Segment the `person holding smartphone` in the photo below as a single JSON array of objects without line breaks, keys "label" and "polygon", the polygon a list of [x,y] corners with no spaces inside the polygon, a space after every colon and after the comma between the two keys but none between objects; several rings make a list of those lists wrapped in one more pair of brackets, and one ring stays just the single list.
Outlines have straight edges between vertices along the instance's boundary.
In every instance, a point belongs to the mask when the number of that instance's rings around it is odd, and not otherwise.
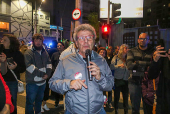
[{"label": "person holding smartphone", "polygon": [[[160,45],[156,47],[156,50],[153,55],[153,60],[150,66],[148,73],[148,78],[151,79],[155,79],[159,76],[159,81],[157,91],[156,93],[157,99],[156,114],[169,114],[170,112],[170,94],[170,49],[167,51],[165,51],[164,47],[160,47],[162,46]],[[158,75],[160,74],[160,76]]]},{"label": "person holding smartphone", "polygon": [[0,53],[0,94],[1,92],[0,99],[1,99],[0,102],[0,113],[4,114],[8,114],[13,112],[14,111],[14,107],[11,100],[11,96],[10,91],[7,85],[6,84],[6,83],[3,78],[1,74],[3,74],[3,75],[7,73],[7,67],[6,56],[2,51],[3,45],[0,44],[1,46],[0,48],[2,49]]},{"label": "person holding smartphone", "polygon": [[3,53],[6,55],[7,61],[9,57],[10,59],[10,60],[6,62],[8,63],[7,66],[8,66],[7,69],[7,73],[2,75],[8,86],[11,94],[12,96],[13,106],[14,104],[15,109],[13,113],[13,114],[17,114],[17,97],[18,87],[18,83],[14,76],[10,70],[13,70],[19,80],[20,78],[20,73],[24,72],[26,70],[25,61],[24,63],[24,58],[23,54],[19,51],[20,44],[18,40],[14,35],[10,34],[4,34],[1,42],[3,44],[4,48]]}]

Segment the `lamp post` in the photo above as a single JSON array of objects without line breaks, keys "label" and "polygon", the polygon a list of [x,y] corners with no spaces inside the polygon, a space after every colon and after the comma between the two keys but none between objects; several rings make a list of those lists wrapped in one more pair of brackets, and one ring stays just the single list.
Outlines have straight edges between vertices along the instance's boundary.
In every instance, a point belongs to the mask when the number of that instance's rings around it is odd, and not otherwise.
[{"label": "lamp post", "polygon": [[[36,0],[35,3],[35,14],[34,27],[34,34],[37,33],[37,13]],[[39,10],[40,10],[42,3],[43,2],[46,0],[42,0],[40,5]]]},{"label": "lamp post", "polygon": [[38,33],[37,32],[37,13],[36,4],[36,0],[35,3],[35,14],[34,27],[34,34]]}]

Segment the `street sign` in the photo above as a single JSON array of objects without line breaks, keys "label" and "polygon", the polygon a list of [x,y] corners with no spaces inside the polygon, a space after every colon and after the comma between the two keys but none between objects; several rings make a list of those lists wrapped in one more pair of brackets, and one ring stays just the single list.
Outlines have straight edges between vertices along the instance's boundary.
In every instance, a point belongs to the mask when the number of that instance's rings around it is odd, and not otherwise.
[{"label": "street sign", "polygon": [[63,27],[58,26],[58,30],[63,31]]},{"label": "street sign", "polygon": [[74,20],[78,20],[80,18],[81,14],[81,10],[77,8],[75,9],[74,9],[72,13],[72,17]]},{"label": "street sign", "polygon": [[53,25],[50,25],[50,29],[57,29],[57,26]]}]

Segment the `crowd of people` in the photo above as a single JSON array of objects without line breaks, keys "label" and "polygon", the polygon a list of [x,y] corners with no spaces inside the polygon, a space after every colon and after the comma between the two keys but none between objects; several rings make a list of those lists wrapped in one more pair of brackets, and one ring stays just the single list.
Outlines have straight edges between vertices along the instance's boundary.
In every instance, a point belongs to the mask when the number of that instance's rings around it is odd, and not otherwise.
[{"label": "crowd of people", "polygon": [[[155,112],[158,114],[170,113],[170,91],[169,87],[170,77],[170,48],[167,52],[160,45],[155,48],[148,45],[150,41],[148,34],[144,33],[139,34],[138,45],[130,50],[128,44],[123,44],[119,46],[115,46],[114,51],[112,46],[108,46],[108,48],[99,46],[94,48],[96,36],[95,28],[88,24],[81,24],[75,28],[73,36],[74,44],[69,45],[68,40],[65,44],[62,42],[53,41],[53,45],[51,49],[46,49],[43,43],[44,39],[42,35],[37,33],[32,36],[32,46],[29,50],[23,41],[21,41],[21,46],[18,39],[13,34],[4,34],[0,46],[0,98],[0,114],[8,114],[10,113],[17,114],[17,104],[18,82],[15,78],[12,72],[14,72],[20,81],[20,74],[25,72],[26,88],[26,101],[25,114],[40,114],[44,112],[44,110],[48,111],[49,109],[46,102],[49,98],[49,92],[51,89],[51,96],[53,96],[55,100],[55,107],[59,107],[59,101],[63,98],[65,106],[65,114],[73,114],[77,113],[90,114],[106,114],[105,107],[108,107],[115,110],[115,114],[118,114],[120,94],[122,91],[123,99],[124,114],[128,114],[128,98],[130,94],[130,98],[132,109],[132,114],[140,114],[140,104],[142,98],[143,104],[144,114],[151,114]],[[112,107],[112,93],[114,90],[114,104]],[[157,101],[156,109],[154,107],[155,101]],[[105,100],[104,95],[108,99],[106,104]]]}]

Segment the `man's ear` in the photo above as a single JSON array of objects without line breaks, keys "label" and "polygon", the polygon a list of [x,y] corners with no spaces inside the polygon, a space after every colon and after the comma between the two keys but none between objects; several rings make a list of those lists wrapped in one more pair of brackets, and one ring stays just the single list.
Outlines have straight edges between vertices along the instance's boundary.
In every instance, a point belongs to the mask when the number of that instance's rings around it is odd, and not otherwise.
[{"label": "man's ear", "polygon": [[74,41],[76,47],[78,50],[78,42],[76,41]]}]

